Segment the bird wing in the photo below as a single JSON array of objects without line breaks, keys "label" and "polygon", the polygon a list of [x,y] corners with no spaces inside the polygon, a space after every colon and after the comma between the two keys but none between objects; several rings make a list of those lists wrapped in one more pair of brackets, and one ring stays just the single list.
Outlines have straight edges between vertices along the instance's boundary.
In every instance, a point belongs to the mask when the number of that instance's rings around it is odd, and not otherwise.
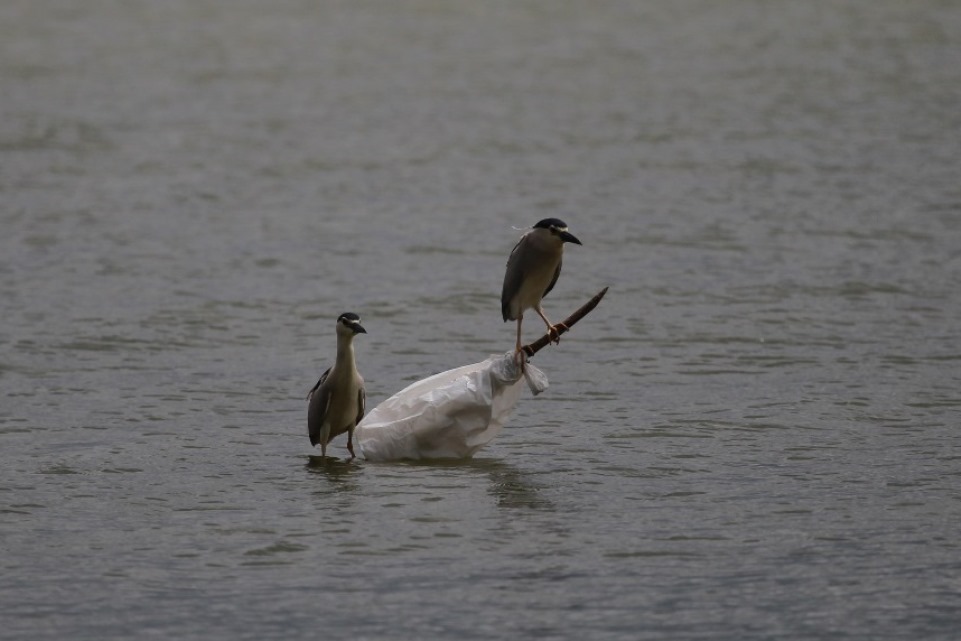
[{"label": "bird wing", "polygon": [[309,403],[308,410],[308,431],[311,444],[313,447],[320,441],[320,432],[328,413],[331,396],[331,388],[324,385],[332,368],[330,368],[323,373],[317,383],[310,391],[307,398]]},{"label": "bird wing", "polygon": [[502,305],[502,316],[504,321],[512,320],[510,308],[511,300],[521,288],[524,278],[519,262],[520,253],[518,250],[526,238],[525,234],[514,247],[511,252],[508,259],[502,291],[501,301]]},{"label": "bird wing", "polygon": [[558,264],[551,281],[547,287],[542,297],[544,297],[552,290],[556,283],[558,279],[561,272],[562,263],[562,259],[558,261]]},{"label": "bird wing", "polygon": [[310,401],[313,395],[323,384],[326,380],[332,368],[328,368],[321,376],[316,384],[312,387],[307,396],[307,400]]}]

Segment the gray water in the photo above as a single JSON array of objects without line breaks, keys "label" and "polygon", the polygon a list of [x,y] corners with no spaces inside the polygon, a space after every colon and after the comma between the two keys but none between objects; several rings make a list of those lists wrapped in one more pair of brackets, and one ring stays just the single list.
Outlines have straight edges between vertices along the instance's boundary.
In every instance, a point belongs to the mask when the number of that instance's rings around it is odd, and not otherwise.
[{"label": "gray water", "polygon": [[[279,1],[12,0],[0,4],[0,633],[3,639],[952,639],[961,627],[961,5],[948,1],[855,0],[842,2]],[[562,217],[585,244],[568,248],[563,275],[544,307],[557,321],[606,285],[609,295],[560,344],[536,356],[552,385],[541,397],[523,396],[504,432],[472,461],[425,464],[346,462],[345,440],[334,441],[332,462],[316,459],[306,436],[306,393],[334,355],[333,321],[344,310],[360,313],[369,332],[355,343],[371,406],[413,381],[511,348],[514,328],[501,322],[498,296],[506,257],[522,228],[548,216]]]}]

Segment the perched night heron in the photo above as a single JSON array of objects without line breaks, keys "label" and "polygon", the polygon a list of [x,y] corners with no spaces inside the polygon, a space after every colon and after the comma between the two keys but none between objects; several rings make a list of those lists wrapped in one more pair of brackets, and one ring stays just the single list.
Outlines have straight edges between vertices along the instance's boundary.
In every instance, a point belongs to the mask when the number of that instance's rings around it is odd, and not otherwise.
[{"label": "perched night heron", "polygon": [[526,309],[534,309],[547,325],[549,335],[559,341],[557,326],[551,324],[541,307],[541,300],[553,289],[561,270],[564,244],[568,242],[582,244],[569,230],[564,222],[555,218],[547,218],[536,223],[531,230],[524,234],[513,249],[508,259],[501,298],[503,320],[517,320],[516,352],[521,353],[521,329],[523,314]]},{"label": "perched night heron", "polygon": [[364,382],[356,367],[353,348],[353,338],[358,333],[366,333],[358,315],[353,313],[343,313],[336,322],[337,350],[335,364],[324,372],[317,383],[308,393],[308,429],[311,445],[321,444],[322,456],[326,456],[326,447],[331,440],[344,432],[348,433],[347,447],[352,460],[355,456],[352,439],[355,428],[365,414],[365,395]]}]

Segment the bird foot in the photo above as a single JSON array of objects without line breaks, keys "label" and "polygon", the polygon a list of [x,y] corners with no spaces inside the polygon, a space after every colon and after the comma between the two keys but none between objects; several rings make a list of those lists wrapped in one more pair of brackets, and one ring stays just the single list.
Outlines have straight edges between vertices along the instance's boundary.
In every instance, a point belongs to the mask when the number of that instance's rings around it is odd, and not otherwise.
[{"label": "bird foot", "polygon": [[518,347],[515,351],[514,358],[515,365],[519,367],[521,372],[524,373],[527,356],[522,348]]},{"label": "bird foot", "polygon": [[548,333],[551,343],[559,344],[560,340],[560,332],[559,328],[563,328],[564,331],[569,331],[569,327],[563,323],[558,323],[555,325],[548,325]]}]

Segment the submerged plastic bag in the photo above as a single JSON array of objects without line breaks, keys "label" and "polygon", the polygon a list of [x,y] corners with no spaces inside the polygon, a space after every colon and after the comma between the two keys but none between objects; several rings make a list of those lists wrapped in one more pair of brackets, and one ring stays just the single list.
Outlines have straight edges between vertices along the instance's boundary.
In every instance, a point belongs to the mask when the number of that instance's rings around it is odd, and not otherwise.
[{"label": "submerged plastic bag", "polygon": [[548,384],[546,375],[528,362],[523,373],[516,365],[512,351],[502,355],[493,355],[484,361],[440,373],[414,383],[381,403],[366,415],[356,428],[355,437],[366,460],[381,461],[412,459],[469,458],[488,443],[499,433],[516,403],[523,387],[520,380],[524,378],[535,395],[545,390]]}]

